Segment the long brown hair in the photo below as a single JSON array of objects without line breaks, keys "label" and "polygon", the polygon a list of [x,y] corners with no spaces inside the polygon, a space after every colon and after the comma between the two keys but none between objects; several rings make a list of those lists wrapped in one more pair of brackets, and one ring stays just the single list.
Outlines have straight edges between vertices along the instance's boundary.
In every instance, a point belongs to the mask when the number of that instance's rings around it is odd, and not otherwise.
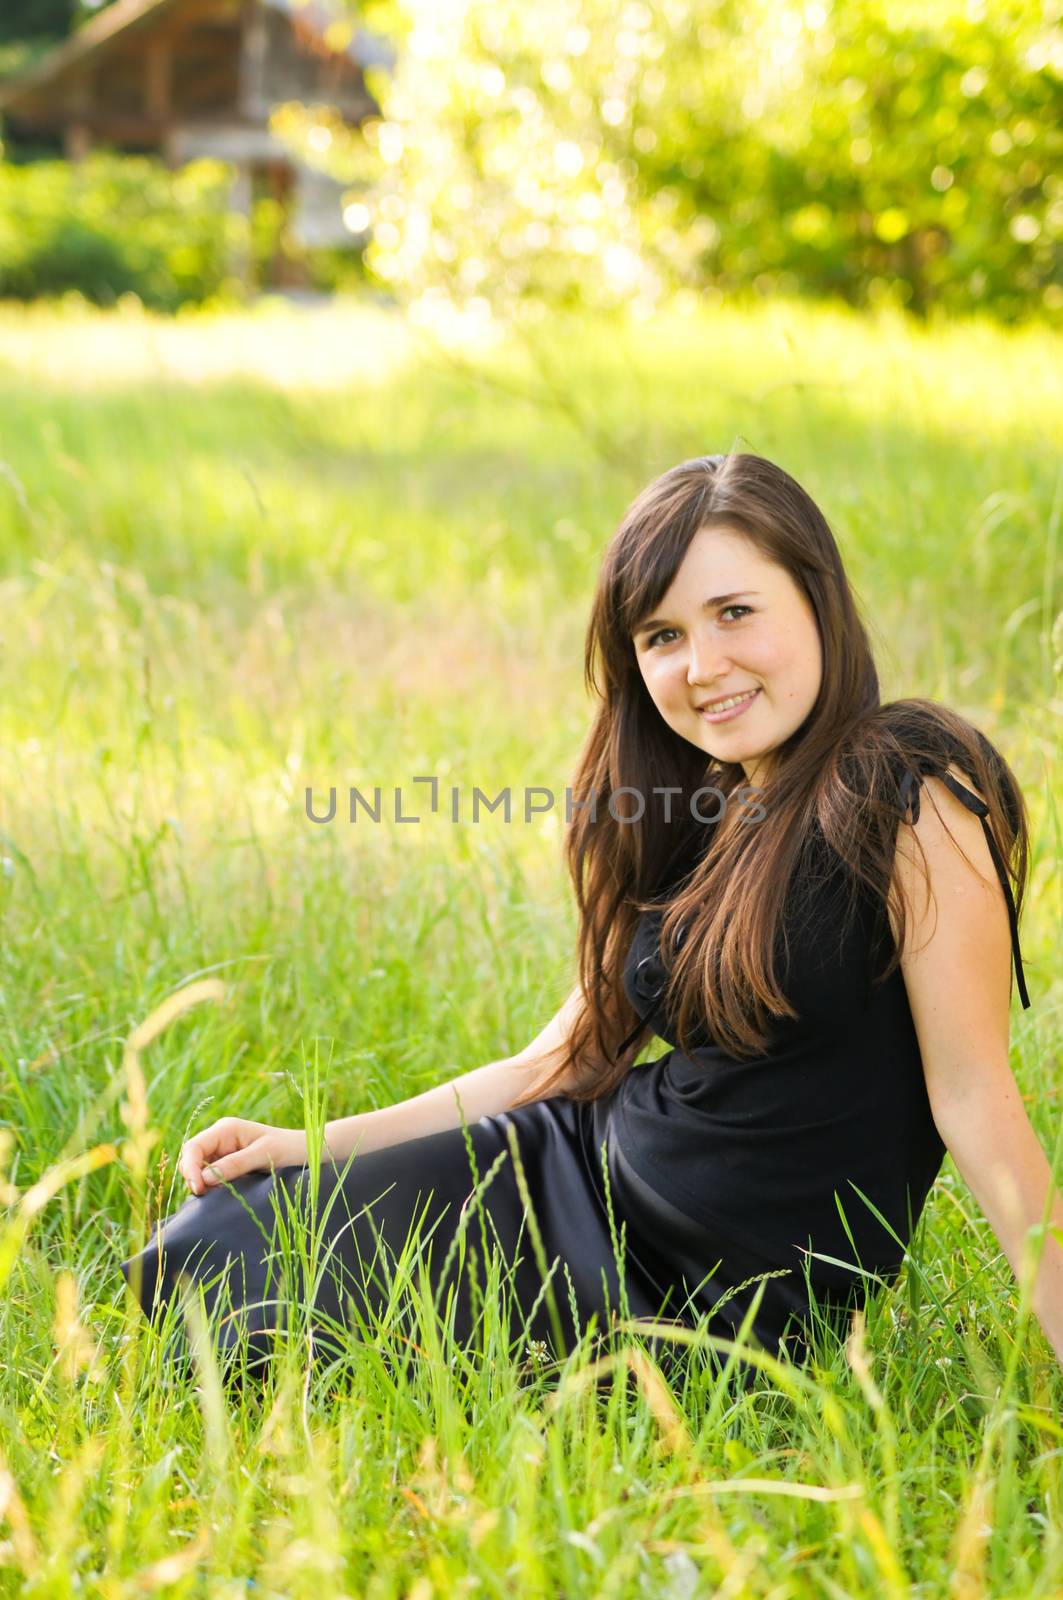
[{"label": "long brown hair", "polygon": [[772,752],[770,797],[756,826],[717,827],[691,876],[664,908],[659,947],[671,951],[666,1002],[686,1053],[698,1027],[737,1060],[764,1053],[773,1017],[797,1017],[776,976],[775,957],[787,891],[814,827],[849,870],[850,913],[865,892],[884,914],[888,904],[897,920],[896,946],[875,982],[884,982],[899,966],[908,911],[892,884],[896,829],[905,807],[901,781],[905,769],[941,774],[953,765],[988,803],[991,828],[1022,907],[1028,860],[1028,822],[1021,789],[1007,763],[975,725],[940,703],[914,698],[882,706],[873,654],[828,521],[812,499],[784,469],[755,454],[737,453],[685,460],[650,483],[630,505],[604,553],[586,638],[584,680],[600,703],[572,781],[573,811],[563,846],[578,908],[579,1010],[554,1069],[515,1105],[543,1096],[564,1075],[581,1081],[565,1091],[575,1100],[592,1101],[616,1088],[647,1038],[623,985],[623,964],[641,912],[650,909],[669,862],[699,828],[712,800],[690,801],[699,789],[715,787],[724,798],[717,810],[748,793],[741,765],[711,759],[669,727],[650,698],[636,661],[632,632],[665,595],[697,531],[716,526],[741,532],[769,559],[784,568],[809,600],[818,626],[824,669],[819,695],[802,725]]}]

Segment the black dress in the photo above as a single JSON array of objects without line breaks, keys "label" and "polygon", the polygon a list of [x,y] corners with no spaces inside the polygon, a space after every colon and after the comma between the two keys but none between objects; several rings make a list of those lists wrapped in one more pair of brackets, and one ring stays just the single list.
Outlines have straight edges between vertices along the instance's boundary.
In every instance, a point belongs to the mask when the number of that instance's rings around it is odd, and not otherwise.
[{"label": "black dress", "polygon": [[[884,914],[867,905],[842,941],[840,879],[827,854],[814,854],[784,913],[788,947],[784,988],[800,1017],[782,1021],[767,1055],[739,1063],[704,1036],[689,1056],[679,1050],[662,1003],[665,974],[658,938],[661,910],[641,917],[625,965],[625,988],[636,1009],[673,1048],[628,1073],[614,1092],[588,1105],[560,1096],[482,1118],[464,1131],[459,1127],[359,1155],[339,1169],[324,1162],[314,1204],[307,1165],[249,1174],[185,1201],[121,1269],[150,1317],[173,1296],[181,1271],[201,1283],[222,1351],[235,1346],[242,1326],[261,1360],[285,1315],[273,1241],[275,1205],[291,1203],[303,1229],[318,1228],[321,1254],[296,1289],[312,1310],[316,1349],[333,1353],[330,1330],[372,1328],[371,1310],[388,1306],[387,1269],[419,1223],[428,1278],[461,1343],[474,1338],[490,1251],[500,1246],[526,1336],[564,1356],[592,1317],[601,1333],[620,1315],[693,1325],[705,1313],[710,1331],[731,1339],[763,1282],[753,1333],[770,1353],[806,1354],[808,1326],[822,1318],[840,1333],[865,1284],[893,1280],[945,1151],[930,1111],[914,1025],[900,968],[882,985],[868,982],[880,963]],[[945,772],[937,775],[980,817],[1007,902],[1022,1004],[1028,1006],[1012,895],[981,801]],[[507,1140],[513,1129],[547,1271],[544,1279]],[[918,775],[908,772],[901,790],[917,818]],[[666,1338],[650,1346],[668,1368],[674,1356]],[[478,1209],[467,1203],[493,1167]]]}]

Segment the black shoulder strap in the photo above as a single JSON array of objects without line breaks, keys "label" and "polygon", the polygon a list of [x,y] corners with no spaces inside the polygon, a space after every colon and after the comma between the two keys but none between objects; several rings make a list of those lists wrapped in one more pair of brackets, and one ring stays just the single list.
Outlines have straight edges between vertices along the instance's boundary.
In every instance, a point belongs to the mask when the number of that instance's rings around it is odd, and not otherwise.
[{"label": "black shoulder strap", "polygon": [[[1019,942],[1017,916],[1006,867],[1002,859],[989,822],[989,807],[983,800],[960,783],[947,772],[937,774],[956,797],[980,819],[992,860],[1006,900],[1017,983],[1023,1009],[1029,1008],[1031,1003],[1026,985]],[[909,769],[904,774],[900,784],[902,804],[905,813],[913,824],[919,819],[919,792],[922,776]]]}]

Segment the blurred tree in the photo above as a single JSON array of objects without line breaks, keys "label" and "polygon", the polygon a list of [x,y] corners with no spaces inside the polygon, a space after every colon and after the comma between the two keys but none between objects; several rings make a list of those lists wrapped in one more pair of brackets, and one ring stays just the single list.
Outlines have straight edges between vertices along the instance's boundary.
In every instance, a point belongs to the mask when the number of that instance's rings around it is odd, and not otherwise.
[{"label": "blurred tree", "polygon": [[230,171],[223,162],[197,161],[172,173],[157,161],[96,152],[83,162],[37,161],[23,166],[0,162],[0,297],[26,299],[73,290],[101,304],[112,304],[123,293],[134,293],[147,305],[172,312],[181,304],[240,289],[226,278],[234,247],[247,223],[229,210]]},{"label": "blurred tree", "polygon": [[[0,298],[26,299],[75,291],[98,304],[109,305],[129,293],[156,310],[174,311],[183,304],[244,298],[247,285],[231,276],[233,256],[245,250],[257,281],[264,284],[277,256],[285,216],[275,201],[266,196],[254,202],[250,220],[230,209],[231,168],[222,161],[197,160],[172,171],[157,159],[96,151],[77,165],[62,160],[0,161]],[[310,286],[326,290],[362,285],[364,277],[359,258],[348,252],[313,250],[306,257]]]},{"label": "blurred tree", "polygon": [[[914,19],[892,0],[866,0],[843,6],[807,5],[802,13],[777,9],[752,63],[730,29],[698,30],[709,56],[727,58],[734,76],[726,105],[715,95],[712,74],[678,83],[679,94],[657,94],[644,116],[651,135],[636,152],[642,190],[658,204],[667,196],[677,234],[711,218],[714,239],[703,260],[707,278],[724,289],[753,281],[760,288],[837,294],[856,305],[890,299],[923,316],[935,305],[958,310],[981,304],[1010,320],[1033,308],[1063,310],[1060,270],[1063,263],[1063,33],[1048,24],[1051,6],[1013,2],[981,16],[975,3]],[[727,159],[705,159],[723,145]]]},{"label": "blurred tree", "polygon": [[[738,287],[839,296],[856,305],[899,304],[918,314],[983,307],[1011,321],[1032,311],[1063,318],[1063,0],[717,0],[361,0],[356,14],[398,43],[396,69],[367,75],[383,112],[354,139],[333,123],[325,162],[352,183],[347,212],[352,230],[372,230],[365,261],[401,297],[536,317],[557,304],[651,304],[680,285],[723,293]],[[276,124],[312,159],[327,112],[292,106]]]},{"label": "blurred tree", "polygon": [[[86,4],[86,0],[0,0],[0,79],[18,76],[66,36],[81,22],[112,0],[101,0],[99,5]],[[20,153],[24,157],[49,152],[49,142],[31,142],[23,146]],[[13,148],[0,146],[0,154],[15,155]]]},{"label": "blurred tree", "polygon": [[78,0],[4,0],[0,11],[0,42],[5,44],[30,40],[54,40],[63,37],[70,32],[80,15]]}]

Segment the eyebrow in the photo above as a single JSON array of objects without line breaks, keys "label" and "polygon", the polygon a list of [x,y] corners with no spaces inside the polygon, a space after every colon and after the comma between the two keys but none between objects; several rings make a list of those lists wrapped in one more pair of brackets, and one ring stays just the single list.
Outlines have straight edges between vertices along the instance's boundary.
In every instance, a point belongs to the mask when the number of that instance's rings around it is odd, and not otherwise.
[{"label": "eyebrow", "polygon": [[[702,609],[707,611],[723,604],[745,597],[759,595],[760,591],[739,591],[732,593],[719,595],[704,601]],[[633,631],[634,638],[655,628],[667,625],[667,619],[661,618],[653,618],[638,625]]]}]

